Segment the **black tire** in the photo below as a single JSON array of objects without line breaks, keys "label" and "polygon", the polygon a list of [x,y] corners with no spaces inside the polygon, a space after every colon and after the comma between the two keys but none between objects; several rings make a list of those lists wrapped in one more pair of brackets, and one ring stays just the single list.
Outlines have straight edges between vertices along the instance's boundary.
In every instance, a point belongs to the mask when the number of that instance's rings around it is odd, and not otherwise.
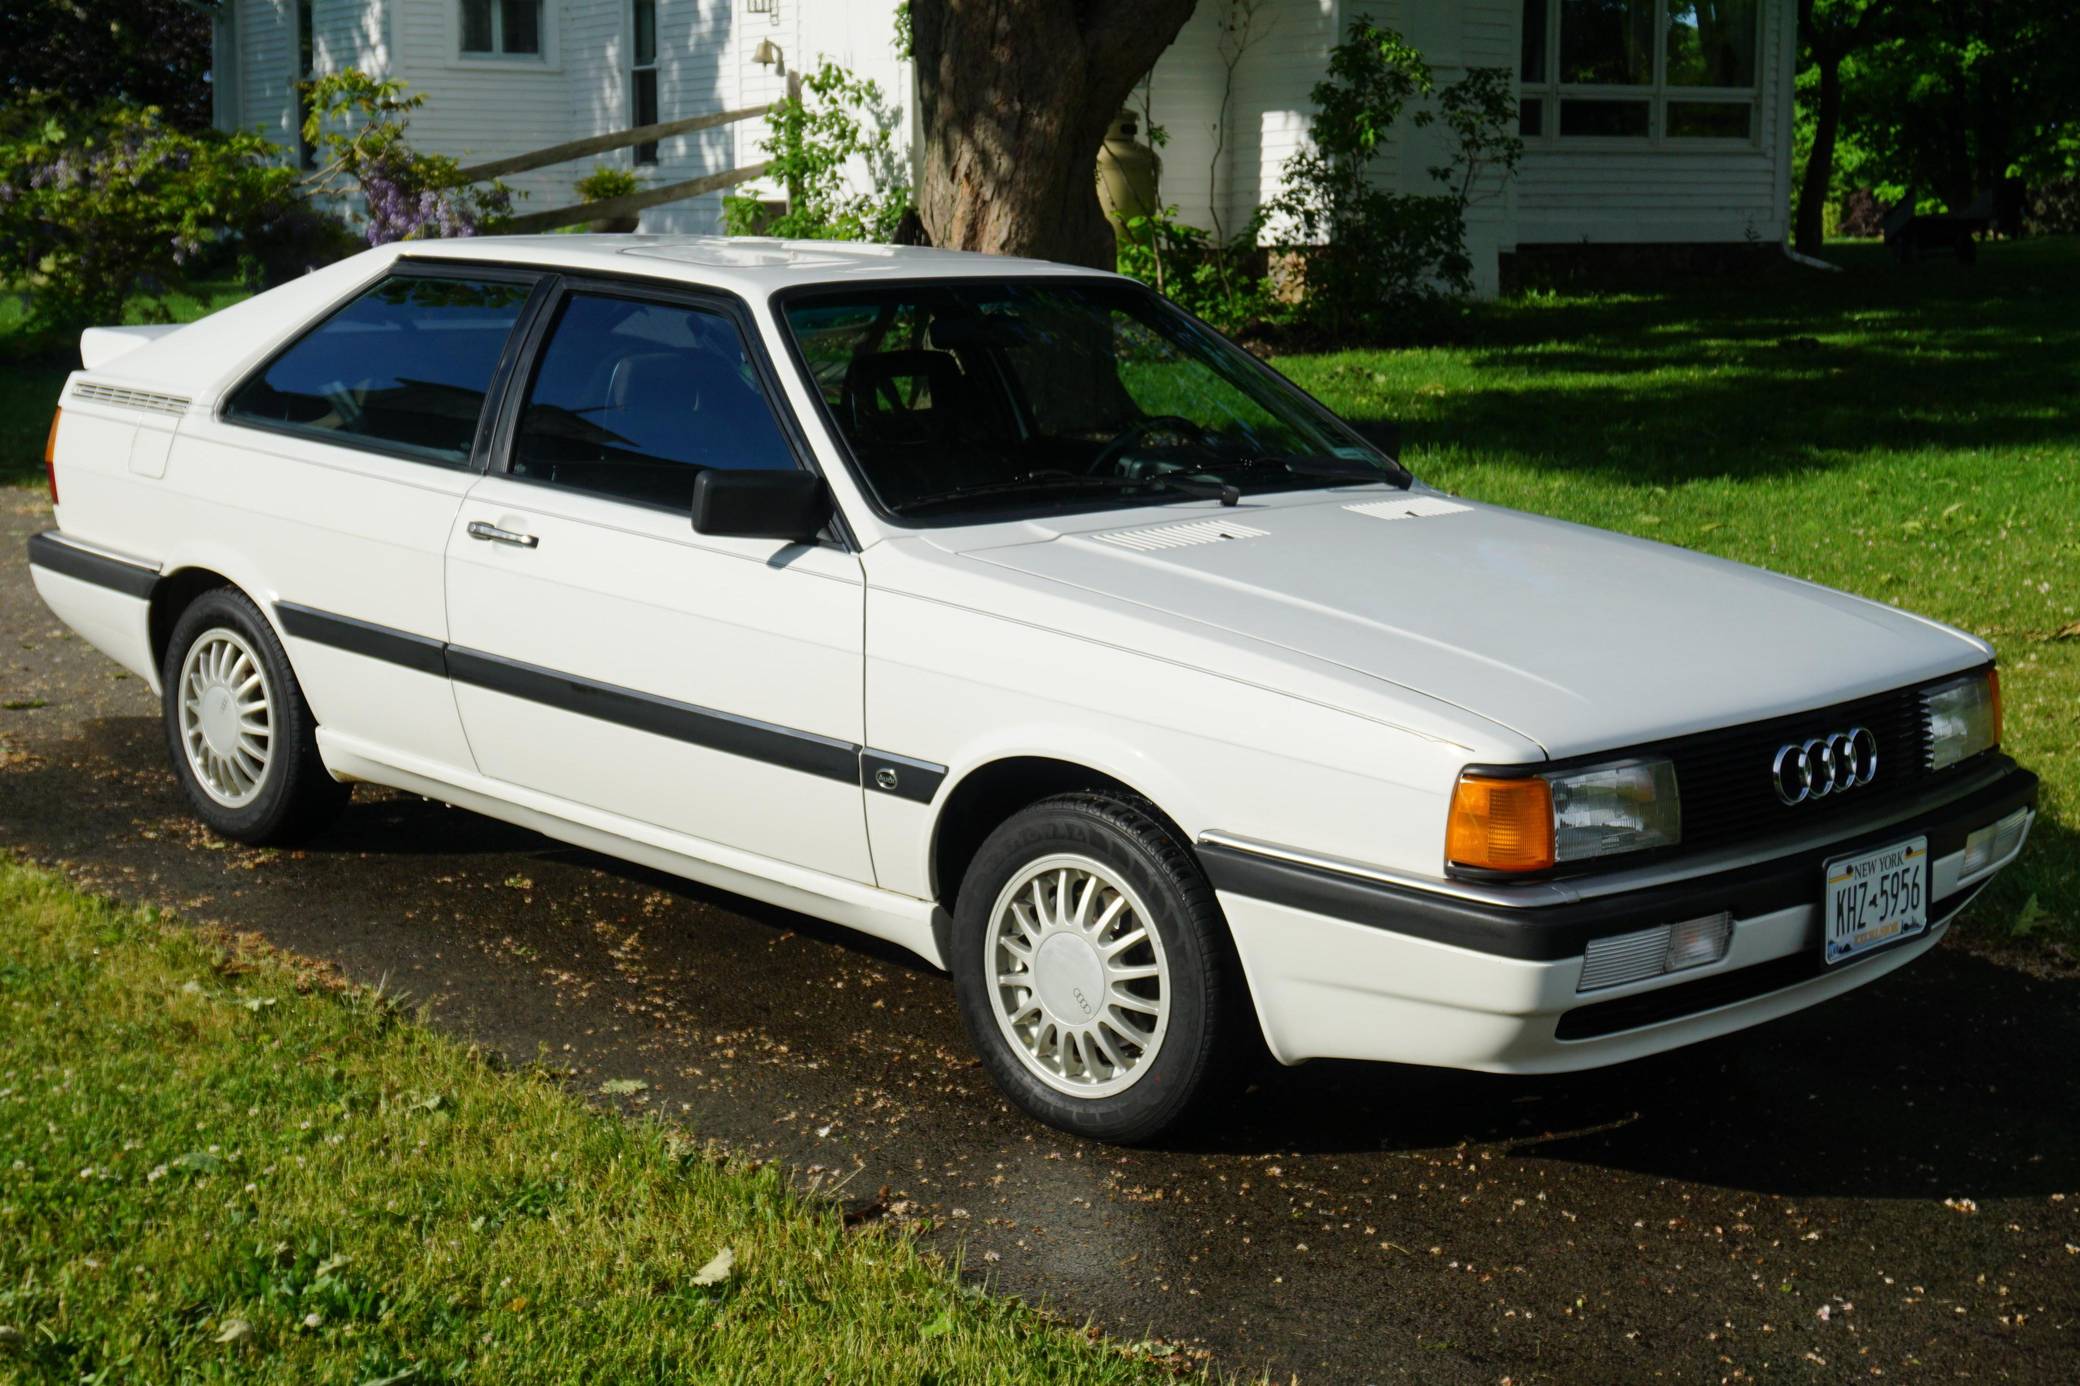
[{"label": "black tire", "polygon": [[[349,799],[349,786],[333,780],[322,764],[314,737],[316,723],[277,636],[255,605],[236,589],[225,587],[207,591],[190,603],[176,623],[162,664],[162,714],[172,768],[196,814],[217,834],[252,845],[277,844],[298,840],[328,822]],[[266,759],[242,802],[227,802],[207,786],[183,739],[180,704],[183,673],[192,649],[224,632],[236,638],[260,665],[268,731]]]},{"label": "black tire", "polygon": [[[962,1017],[975,1049],[1001,1090],[1019,1107],[1050,1126],[1092,1139],[1126,1145],[1150,1141],[1186,1120],[1201,1101],[1220,1087],[1252,1015],[1218,902],[1188,846],[1142,805],[1117,797],[1086,792],[1048,799],[1023,810],[998,827],[983,844],[965,875],[957,902],[950,961]],[[1039,1076],[1000,1023],[988,928],[1001,896],[1037,864],[1062,855],[1094,861],[1145,907],[1132,912],[1159,940],[1168,976],[1159,984],[1169,1011],[1153,1045],[1132,1058],[1140,1073],[1120,1090],[1099,1095],[1072,1095]],[[1097,1015],[1071,985],[1088,1023]],[[1105,1035],[1123,1056],[1118,1028]],[[1028,1004],[1042,1000],[1037,986],[1026,995]]]}]

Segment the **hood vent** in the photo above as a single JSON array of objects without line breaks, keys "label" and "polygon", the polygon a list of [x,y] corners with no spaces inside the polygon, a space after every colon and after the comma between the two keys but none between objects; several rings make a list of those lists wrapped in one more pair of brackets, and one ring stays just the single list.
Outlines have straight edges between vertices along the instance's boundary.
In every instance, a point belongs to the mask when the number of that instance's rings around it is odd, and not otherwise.
[{"label": "hood vent", "polygon": [[75,400],[178,417],[187,413],[191,402],[189,398],[90,381],[81,381],[74,385],[70,396]]},{"label": "hood vent", "polygon": [[1389,520],[1398,520],[1439,516],[1465,512],[1471,507],[1437,496],[1413,496],[1404,498],[1348,505],[1343,508],[1353,513]]},{"label": "hood vent", "polygon": [[1226,541],[1264,537],[1267,532],[1250,526],[1217,520],[1203,520],[1138,529],[1102,533],[1091,536],[1095,540],[1140,552],[1148,552],[1196,546]]}]

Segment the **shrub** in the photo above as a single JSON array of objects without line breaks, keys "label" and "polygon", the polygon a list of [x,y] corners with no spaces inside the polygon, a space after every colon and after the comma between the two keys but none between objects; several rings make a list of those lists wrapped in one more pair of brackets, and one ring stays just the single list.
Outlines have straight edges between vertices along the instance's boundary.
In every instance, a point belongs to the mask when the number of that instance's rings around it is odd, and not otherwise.
[{"label": "shrub", "polygon": [[[1314,87],[1310,147],[1286,161],[1282,192],[1265,208],[1281,231],[1308,245],[1301,315],[1310,327],[1336,337],[1375,336],[1398,329],[1473,289],[1465,228],[1467,207],[1493,191],[1488,182],[1511,175],[1522,153],[1507,71],[1476,68],[1440,92],[1422,55],[1396,32],[1359,15],[1330,55],[1327,77]],[[1396,193],[1376,185],[1373,161],[1411,101],[1435,95],[1435,103],[1410,117],[1411,129],[1442,122],[1449,135],[1447,161],[1427,170],[1443,191],[1426,194]]]},{"label": "shrub", "polygon": [[634,194],[640,186],[637,176],[630,170],[601,164],[575,183],[574,189],[582,204]]},{"label": "shrub", "polygon": [[351,186],[361,193],[366,220],[365,237],[369,246],[410,239],[471,236],[494,228],[511,211],[511,193],[500,183],[465,185],[454,158],[413,150],[404,136],[411,112],[423,104],[424,96],[410,93],[402,81],[374,79],[351,67],[301,85],[306,104],[305,138],[324,152],[320,169],[305,182],[317,195],[343,196]]},{"label": "shrub", "polygon": [[60,112],[47,101],[32,98],[11,110],[0,125],[0,278],[30,294],[30,330],[58,334],[99,322],[119,321],[128,295],[251,248],[296,209],[295,174],[280,163],[280,151],[253,133],[183,132],[166,126],[157,107],[109,104],[87,113]]},{"label": "shrub", "polygon": [[1173,204],[1154,214],[1126,218],[1118,242],[1117,269],[1157,289],[1179,305],[1224,332],[1235,333],[1276,321],[1285,311],[1262,268],[1263,254],[1255,244],[1259,223],[1254,220],[1246,230],[1225,245],[1215,242],[1210,232],[1181,221]]},{"label": "shrub", "polygon": [[[735,195],[724,198],[725,227],[730,235],[760,234],[794,238],[869,241],[890,241],[912,204],[911,191],[893,140],[900,111],[886,104],[878,83],[854,77],[847,69],[826,61],[816,72],[803,78],[799,92],[777,102],[768,119],[771,132],[761,146],[768,155],[766,176],[787,189],[787,206],[778,216],[758,197]],[[847,184],[847,166],[863,162],[872,187],[866,193],[853,192]]]},{"label": "shrub", "polygon": [[1882,234],[1882,220],[1886,210],[1871,188],[1855,188],[1842,201],[1834,230],[1834,234],[1847,238],[1876,238]]},{"label": "shrub", "polygon": [[2067,175],[2042,181],[2029,189],[2024,220],[2024,232],[2029,235],[2061,235],[2080,234],[2080,176]]}]

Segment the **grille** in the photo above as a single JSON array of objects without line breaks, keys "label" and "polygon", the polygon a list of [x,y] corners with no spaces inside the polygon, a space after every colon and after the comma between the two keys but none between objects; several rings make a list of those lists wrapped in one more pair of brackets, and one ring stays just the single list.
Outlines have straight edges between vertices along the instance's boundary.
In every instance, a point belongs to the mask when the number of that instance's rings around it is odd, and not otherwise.
[{"label": "grille", "polygon": [[[1910,687],[1825,708],[1639,747],[1629,754],[1667,757],[1675,763],[1682,808],[1682,849],[1687,851],[1726,845],[1788,829],[1821,825],[1836,817],[1909,796],[1934,773],[1927,768],[1928,722],[1919,687]],[[1788,806],[1777,797],[1772,780],[1772,765],[1779,747],[1859,726],[1868,727],[1878,744],[1878,773],[1869,785]]]},{"label": "grille", "polygon": [[82,381],[73,386],[72,399],[175,416],[185,415],[191,400],[182,397],[90,381]]}]

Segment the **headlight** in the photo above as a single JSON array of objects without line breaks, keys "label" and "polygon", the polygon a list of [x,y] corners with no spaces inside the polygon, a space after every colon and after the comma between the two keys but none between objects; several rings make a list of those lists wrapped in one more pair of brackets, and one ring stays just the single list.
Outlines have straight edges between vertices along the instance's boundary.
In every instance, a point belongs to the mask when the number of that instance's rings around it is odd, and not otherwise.
[{"label": "headlight", "polygon": [[1989,668],[1927,690],[1923,697],[1930,724],[1929,764],[1932,770],[1941,770],[1997,746],[2001,738],[2002,711],[1998,672]]},{"label": "headlight", "polygon": [[1455,786],[1448,822],[1446,854],[1451,865],[1488,871],[1525,872],[1547,869],[1557,864],[1675,845],[1680,842],[1680,806],[1674,765],[1666,759],[1637,759],[1575,769],[1517,776],[1463,773]]}]

